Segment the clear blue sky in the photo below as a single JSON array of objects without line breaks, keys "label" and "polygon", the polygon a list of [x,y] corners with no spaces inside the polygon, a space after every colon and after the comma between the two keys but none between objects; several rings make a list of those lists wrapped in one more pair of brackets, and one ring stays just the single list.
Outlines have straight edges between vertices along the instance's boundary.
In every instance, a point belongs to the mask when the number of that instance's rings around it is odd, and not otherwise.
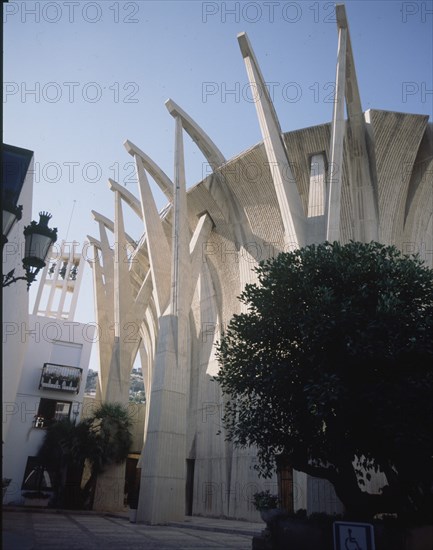
[{"label": "clear blue sky", "polygon": [[[90,214],[91,208],[113,218],[113,196],[106,183],[111,176],[137,195],[130,158],[122,144],[126,138],[136,143],[173,177],[174,121],[164,106],[165,99],[172,98],[203,127],[228,159],[262,140],[236,35],[243,30],[248,33],[266,81],[272,84],[274,102],[284,132],[330,121],[333,103],[328,100],[335,77],[337,34],[332,2],[306,1],[291,2],[143,1],[12,1],[4,8],[4,142],[35,151],[34,219],[41,208],[53,214],[52,224],[59,228],[59,237],[83,243],[87,233],[99,237],[98,229]],[[345,2],[363,107],[432,115],[433,1],[354,1]],[[201,179],[204,159],[186,137],[188,187]],[[94,320],[90,272],[88,268],[76,320],[87,322]],[[126,208],[127,228],[135,239],[141,237],[142,225]],[[166,203],[158,193],[159,208]],[[73,207],[74,213],[67,233]]]}]

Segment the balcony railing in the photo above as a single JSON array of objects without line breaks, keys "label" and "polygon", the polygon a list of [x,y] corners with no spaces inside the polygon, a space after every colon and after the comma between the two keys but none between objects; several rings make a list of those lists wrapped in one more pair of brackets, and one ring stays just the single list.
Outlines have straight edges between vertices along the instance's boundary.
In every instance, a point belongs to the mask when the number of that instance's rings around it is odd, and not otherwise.
[{"label": "balcony railing", "polygon": [[70,366],[47,363],[43,365],[39,388],[73,392],[79,392],[82,375],[82,369]]}]

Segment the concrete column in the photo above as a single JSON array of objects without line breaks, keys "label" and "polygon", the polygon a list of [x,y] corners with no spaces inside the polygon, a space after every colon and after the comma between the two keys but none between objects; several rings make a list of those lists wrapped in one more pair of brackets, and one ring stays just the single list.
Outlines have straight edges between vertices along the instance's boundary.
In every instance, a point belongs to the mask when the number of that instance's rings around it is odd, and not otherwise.
[{"label": "concrete column", "polygon": [[189,244],[189,231],[187,222],[185,177],[181,118],[176,116],[175,164],[172,247],[170,304],[165,314],[159,318],[159,330],[145,441],[143,452],[140,498],[137,519],[152,524],[183,520],[185,513],[186,453],[186,388],[188,372],[187,353],[188,329],[188,313],[190,305],[185,302],[188,297],[190,263]]}]

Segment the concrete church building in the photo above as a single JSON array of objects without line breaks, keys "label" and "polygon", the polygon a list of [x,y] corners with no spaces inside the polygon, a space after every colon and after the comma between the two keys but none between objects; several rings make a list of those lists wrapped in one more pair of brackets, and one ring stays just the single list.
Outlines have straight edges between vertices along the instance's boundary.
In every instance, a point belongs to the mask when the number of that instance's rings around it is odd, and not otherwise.
[{"label": "concrete church building", "polygon": [[[344,6],[337,6],[338,52],[336,76],[336,98],[332,122],[283,134],[250,42],[244,32],[237,37],[252,88],[257,90],[256,110],[264,141],[228,161],[202,129],[171,99],[165,104],[175,121],[175,174],[171,180],[140,147],[126,140],[125,147],[135,160],[138,184],[137,197],[113,180],[109,182],[114,200],[114,219],[93,211],[99,230],[99,237],[89,237],[97,259],[92,262],[97,319],[102,336],[99,340],[102,400],[128,402],[129,377],[138,352],[141,358],[147,400],[141,468],[141,482],[138,521],[158,523],[182,519],[186,513],[220,517],[259,519],[251,503],[251,495],[258,490],[279,487],[286,505],[313,511],[339,511],[341,506],[329,484],[286,469],[271,480],[258,479],[255,469],[255,449],[237,450],[219,433],[224,399],[213,377],[218,371],[214,345],[233,314],[242,311],[237,297],[247,283],[254,282],[253,265],[282,251],[325,241],[374,240],[395,245],[407,253],[418,252],[432,266],[432,154],[433,132],[427,116],[374,110],[362,111],[349,32]],[[183,131],[190,135],[208,162],[211,174],[186,192],[183,148]],[[143,236],[137,245],[124,229],[124,216],[139,216],[143,222]],[[171,203],[164,211],[158,213],[149,183],[149,174]],[[104,484],[122,483],[122,468],[106,473]],[[99,505],[106,509],[118,506],[107,490]],[[115,249],[110,248],[108,232],[114,233]]]}]

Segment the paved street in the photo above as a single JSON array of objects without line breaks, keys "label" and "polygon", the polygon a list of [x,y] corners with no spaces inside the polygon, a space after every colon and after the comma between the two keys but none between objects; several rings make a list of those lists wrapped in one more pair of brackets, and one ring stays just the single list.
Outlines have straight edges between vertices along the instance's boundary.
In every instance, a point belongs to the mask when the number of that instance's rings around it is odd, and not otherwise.
[{"label": "paved street", "polygon": [[112,550],[157,550],[191,550],[219,548],[229,550],[250,550],[252,546],[252,535],[259,532],[265,525],[224,520],[210,520],[203,518],[186,518],[185,522],[168,526],[151,526],[130,523],[126,517],[105,515],[68,513],[63,512],[13,511],[3,509],[3,550],[88,550],[108,548]]}]

